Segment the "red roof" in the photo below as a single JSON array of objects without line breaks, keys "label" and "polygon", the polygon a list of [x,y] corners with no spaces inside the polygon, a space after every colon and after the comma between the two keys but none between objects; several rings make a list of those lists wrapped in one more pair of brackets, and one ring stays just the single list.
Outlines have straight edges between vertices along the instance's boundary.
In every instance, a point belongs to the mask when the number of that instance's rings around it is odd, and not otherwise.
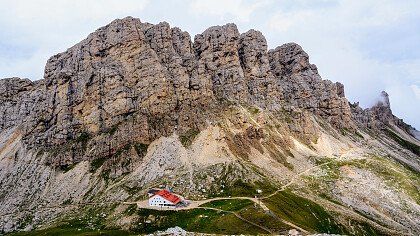
[{"label": "red roof", "polygon": [[155,194],[150,197],[152,197],[156,195],[158,195],[173,203],[174,204],[176,204],[180,202],[182,200],[179,197],[173,194],[166,190],[161,190],[155,193]]}]

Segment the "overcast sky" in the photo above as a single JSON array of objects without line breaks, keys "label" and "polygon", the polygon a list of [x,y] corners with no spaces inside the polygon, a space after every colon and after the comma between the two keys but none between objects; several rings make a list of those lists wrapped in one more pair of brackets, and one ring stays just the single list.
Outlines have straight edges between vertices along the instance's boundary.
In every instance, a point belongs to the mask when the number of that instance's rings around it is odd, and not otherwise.
[{"label": "overcast sky", "polygon": [[352,102],[359,101],[363,108],[369,107],[374,104],[382,90],[389,92],[393,113],[418,129],[420,125],[420,0],[380,0],[262,0],[258,1],[240,0],[204,0],[200,1],[162,0],[25,0],[0,0],[0,78],[16,76],[33,80],[41,79],[46,61],[51,56],[63,51],[82,40],[91,32],[117,18],[122,18],[130,15],[144,22],[157,23],[165,21],[190,33],[192,37],[211,26],[234,22],[242,33],[252,28],[261,31],[267,39],[269,48],[274,48],[288,42],[295,42],[301,45],[309,55],[311,63],[316,64],[323,79],[342,82],[345,86],[346,97]]}]

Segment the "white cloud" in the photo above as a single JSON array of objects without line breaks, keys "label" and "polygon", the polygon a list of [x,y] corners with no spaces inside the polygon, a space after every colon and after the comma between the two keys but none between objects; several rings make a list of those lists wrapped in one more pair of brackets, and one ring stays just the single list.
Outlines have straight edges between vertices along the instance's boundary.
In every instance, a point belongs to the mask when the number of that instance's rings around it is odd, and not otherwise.
[{"label": "white cloud", "polygon": [[191,3],[191,10],[196,14],[214,15],[222,19],[227,15],[231,15],[239,22],[248,22],[253,12],[259,8],[267,4],[272,1],[263,0],[259,1],[239,0],[214,0],[210,1],[204,0],[196,0]]},{"label": "white cloud", "polygon": [[418,103],[416,104],[420,104],[420,86],[418,85],[412,85],[410,86],[417,99]]},{"label": "white cloud", "polygon": [[385,89],[389,93],[390,97],[391,108],[394,114],[395,115],[402,119],[409,124],[414,125],[418,130],[419,126],[420,111],[419,106],[420,108],[420,89],[418,85],[407,85],[395,84]]},{"label": "white cloud", "polygon": [[38,50],[30,55],[30,56],[12,60],[6,58],[0,57],[0,69],[2,76],[0,78],[11,77],[19,77],[28,78],[34,80],[42,79],[42,75],[46,61],[52,54],[45,50]]},{"label": "white cloud", "polygon": [[71,21],[83,19],[107,19],[111,17],[119,17],[123,14],[138,12],[144,9],[148,1],[146,0],[100,0],[102,1],[87,0],[83,1],[79,0],[39,0],[35,1],[17,0],[2,3],[2,18],[13,16],[14,20],[18,20],[14,23],[21,24],[32,24],[31,20],[42,21],[49,21],[53,20],[53,22],[43,22],[46,23],[56,23],[56,21]]},{"label": "white cloud", "polygon": [[293,12],[281,13],[274,16],[270,21],[270,27],[280,32],[285,32],[289,30],[297,25],[302,24],[309,18],[314,14],[310,11],[304,10],[306,11]]},{"label": "white cloud", "polygon": [[[116,18],[121,18],[131,15],[139,15],[142,10],[147,6],[149,0],[103,0],[99,1],[87,0],[43,0],[35,1],[16,0],[12,1],[0,1],[0,25],[1,29],[0,36],[0,78],[13,76],[26,77],[33,79],[41,79],[45,63],[50,56],[65,50],[83,39],[91,32],[102,26],[107,24]],[[7,48],[24,48],[31,52],[22,53],[15,51],[6,54],[2,52]]]}]

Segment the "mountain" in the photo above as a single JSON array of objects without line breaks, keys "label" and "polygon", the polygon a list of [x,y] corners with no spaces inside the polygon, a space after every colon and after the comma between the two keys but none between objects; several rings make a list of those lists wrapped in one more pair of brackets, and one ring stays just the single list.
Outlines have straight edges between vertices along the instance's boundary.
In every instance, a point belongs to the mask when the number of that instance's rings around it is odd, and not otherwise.
[{"label": "mountain", "polygon": [[[64,52],[51,57],[46,64],[44,79],[36,81],[17,78],[0,79],[0,232],[67,229],[71,232],[102,230],[117,230],[121,233],[145,233],[182,225],[188,231],[229,234],[256,233],[279,233],[293,228],[305,232],[362,235],[416,235],[420,233],[420,143],[417,130],[393,115],[387,92],[381,92],[382,100],[371,108],[363,109],[346,99],[343,84],[322,79],[306,52],[297,44],[291,42],[268,51],[266,40],[260,32],[253,30],[241,34],[235,25],[213,26],[191,39],[189,34],[164,22],[154,25],[129,17],[116,20],[92,33],[84,40]],[[246,215],[247,207],[238,212],[263,228],[220,213],[211,216],[207,222],[202,223],[203,209],[175,212],[166,212],[138,209],[129,204],[144,199],[149,188],[167,186],[189,199],[254,196],[256,189],[263,189],[262,201],[271,211]]]}]

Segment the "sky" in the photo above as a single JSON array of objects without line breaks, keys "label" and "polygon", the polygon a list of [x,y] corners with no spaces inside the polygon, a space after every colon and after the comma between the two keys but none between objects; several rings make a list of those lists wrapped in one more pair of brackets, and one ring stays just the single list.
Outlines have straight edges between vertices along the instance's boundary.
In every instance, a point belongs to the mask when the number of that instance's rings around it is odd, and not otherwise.
[{"label": "sky", "polygon": [[42,79],[45,64],[50,56],[62,52],[87,37],[88,34],[118,18],[129,16],[139,18],[143,22],[157,23],[165,21],[190,33],[192,38],[211,26],[234,22],[242,33],[254,28],[264,34],[271,49],[288,42],[297,42],[309,54],[311,63],[316,64],[323,79],[344,83],[346,96],[350,102],[359,102],[364,109],[378,102],[380,92],[384,90],[389,94],[393,113],[420,130],[420,1],[414,0],[263,0],[256,1],[246,0],[99,0],[0,0],[0,78],[15,77],[28,78],[32,80]]}]

